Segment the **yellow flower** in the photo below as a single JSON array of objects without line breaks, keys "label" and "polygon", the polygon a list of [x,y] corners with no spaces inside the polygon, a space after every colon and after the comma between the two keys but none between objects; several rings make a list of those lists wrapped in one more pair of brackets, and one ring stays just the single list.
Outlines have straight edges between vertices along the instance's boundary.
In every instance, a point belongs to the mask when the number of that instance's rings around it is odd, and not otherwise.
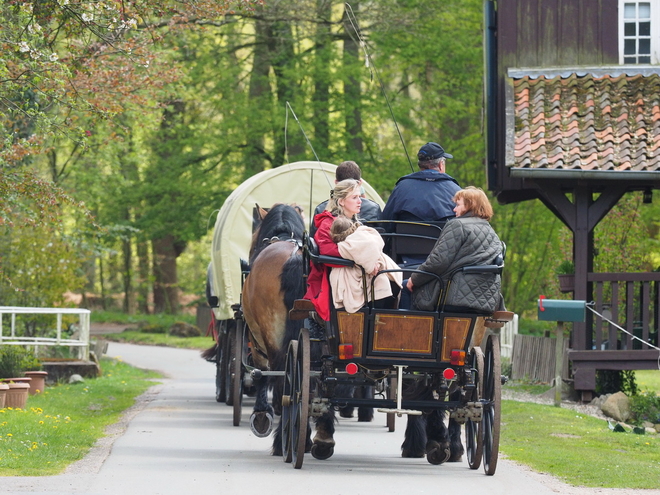
[{"label": "yellow flower", "polygon": [[10,433],[9,432],[6,436],[10,437],[14,436]]},{"label": "yellow flower", "polygon": [[44,423],[44,421],[39,421],[39,424],[43,425]]}]

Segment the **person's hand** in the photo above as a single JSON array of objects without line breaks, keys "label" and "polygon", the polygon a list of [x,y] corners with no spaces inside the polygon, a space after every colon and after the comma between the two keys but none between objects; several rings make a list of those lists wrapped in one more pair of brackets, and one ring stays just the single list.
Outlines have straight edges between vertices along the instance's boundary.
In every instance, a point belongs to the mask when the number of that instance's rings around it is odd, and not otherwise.
[{"label": "person's hand", "polygon": [[370,275],[375,277],[380,270],[380,264],[376,264],[376,265]]},{"label": "person's hand", "polygon": [[409,278],[406,285],[407,289],[412,292],[413,288],[413,284],[411,278]]}]

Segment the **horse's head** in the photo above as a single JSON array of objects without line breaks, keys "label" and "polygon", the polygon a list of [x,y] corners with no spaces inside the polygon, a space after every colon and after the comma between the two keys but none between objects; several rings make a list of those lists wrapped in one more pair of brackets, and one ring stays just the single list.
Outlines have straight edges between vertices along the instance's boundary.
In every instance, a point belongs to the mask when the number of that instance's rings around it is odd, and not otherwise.
[{"label": "horse's head", "polygon": [[301,242],[305,227],[302,212],[302,208],[296,205],[293,206],[281,203],[275,203],[268,211],[256,205],[257,211],[257,215],[261,220],[258,224],[252,239],[249,258],[251,264],[264,247],[268,245],[272,239],[282,240],[293,239]]}]

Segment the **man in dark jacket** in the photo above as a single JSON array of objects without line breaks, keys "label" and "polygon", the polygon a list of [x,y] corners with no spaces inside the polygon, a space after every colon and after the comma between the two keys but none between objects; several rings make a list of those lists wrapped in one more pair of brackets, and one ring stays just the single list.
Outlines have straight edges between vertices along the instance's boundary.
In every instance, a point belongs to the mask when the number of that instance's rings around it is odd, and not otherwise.
[{"label": "man in dark jacket", "polygon": [[460,188],[456,180],[445,173],[445,159],[454,157],[445,151],[439,144],[430,141],[420,148],[418,155],[418,165],[420,171],[401,177],[397,182],[382,213],[382,220],[419,221],[429,222],[446,220],[455,216],[453,209],[455,205],[452,199],[454,195]]},{"label": "man in dark jacket", "polygon": [[[335,174],[335,184],[347,179],[354,179],[362,183],[361,174],[361,168],[353,161],[344,161],[338,165]],[[373,200],[366,198],[363,193],[360,211],[358,218],[362,221],[373,221],[380,220],[381,214],[381,206]],[[313,219],[318,214],[326,210],[328,199],[317,206],[315,209]],[[310,236],[313,236],[316,231],[316,227],[313,221],[310,230]]]}]

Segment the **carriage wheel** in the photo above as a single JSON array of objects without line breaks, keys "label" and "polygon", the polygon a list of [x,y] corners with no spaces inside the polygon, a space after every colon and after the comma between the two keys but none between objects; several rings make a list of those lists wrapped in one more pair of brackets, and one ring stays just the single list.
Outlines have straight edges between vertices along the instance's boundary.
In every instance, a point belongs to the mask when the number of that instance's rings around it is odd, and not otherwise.
[{"label": "carriage wheel", "polygon": [[281,415],[282,429],[282,449],[284,462],[288,463],[292,462],[291,435],[292,422],[291,421],[293,408],[291,402],[293,392],[295,369],[295,365],[298,349],[298,341],[292,340],[289,344],[286,357],[284,379],[282,397],[282,411]]},{"label": "carriage wheel", "polygon": [[310,390],[310,346],[309,333],[307,328],[303,328],[300,332],[295,363],[295,370],[293,384],[292,405],[290,421],[291,421],[291,442],[292,460],[294,468],[299,469],[302,467],[307,434]]},{"label": "carriage wheel", "polygon": [[223,321],[219,323],[216,361],[216,402],[226,402],[227,398],[227,394],[228,356],[227,348],[228,344],[227,332],[225,328],[227,322]]},{"label": "carriage wheel", "polygon": [[225,354],[226,360],[226,371],[225,375],[226,393],[226,405],[233,406],[233,401],[234,395],[233,391],[234,387],[233,379],[235,363],[234,353],[236,334],[236,326],[228,329],[226,341],[227,345]]},{"label": "carriage wheel", "polygon": [[[392,377],[387,380],[387,398],[396,400],[398,378]],[[386,425],[390,433],[395,431],[396,413],[386,413]]]},{"label": "carriage wheel", "polygon": [[[483,430],[482,423],[473,421],[468,419],[465,425],[467,461],[470,469],[479,469],[483,453]],[[477,402],[482,398],[483,390],[484,356],[480,347],[473,347],[470,358],[472,368],[477,369],[477,382],[472,396],[471,401]]]},{"label": "carriage wheel", "polygon": [[242,365],[244,331],[243,333],[244,325],[243,320],[237,320],[233,352],[233,357],[232,361],[233,367],[232,381],[233,409],[233,426],[239,426],[240,424],[242,411],[242,376],[243,372]]},{"label": "carriage wheel", "polygon": [[497,335],[493,334],[488,337],[484,360],[484,398],[487,402],[484,405],[484,409],[482,425],[484,432],[484,450],[483,455],[484,469],[487,475],[492,475],[495,473],[498,457],[500,429],[501,407],[501,361],[499,339]]}]

